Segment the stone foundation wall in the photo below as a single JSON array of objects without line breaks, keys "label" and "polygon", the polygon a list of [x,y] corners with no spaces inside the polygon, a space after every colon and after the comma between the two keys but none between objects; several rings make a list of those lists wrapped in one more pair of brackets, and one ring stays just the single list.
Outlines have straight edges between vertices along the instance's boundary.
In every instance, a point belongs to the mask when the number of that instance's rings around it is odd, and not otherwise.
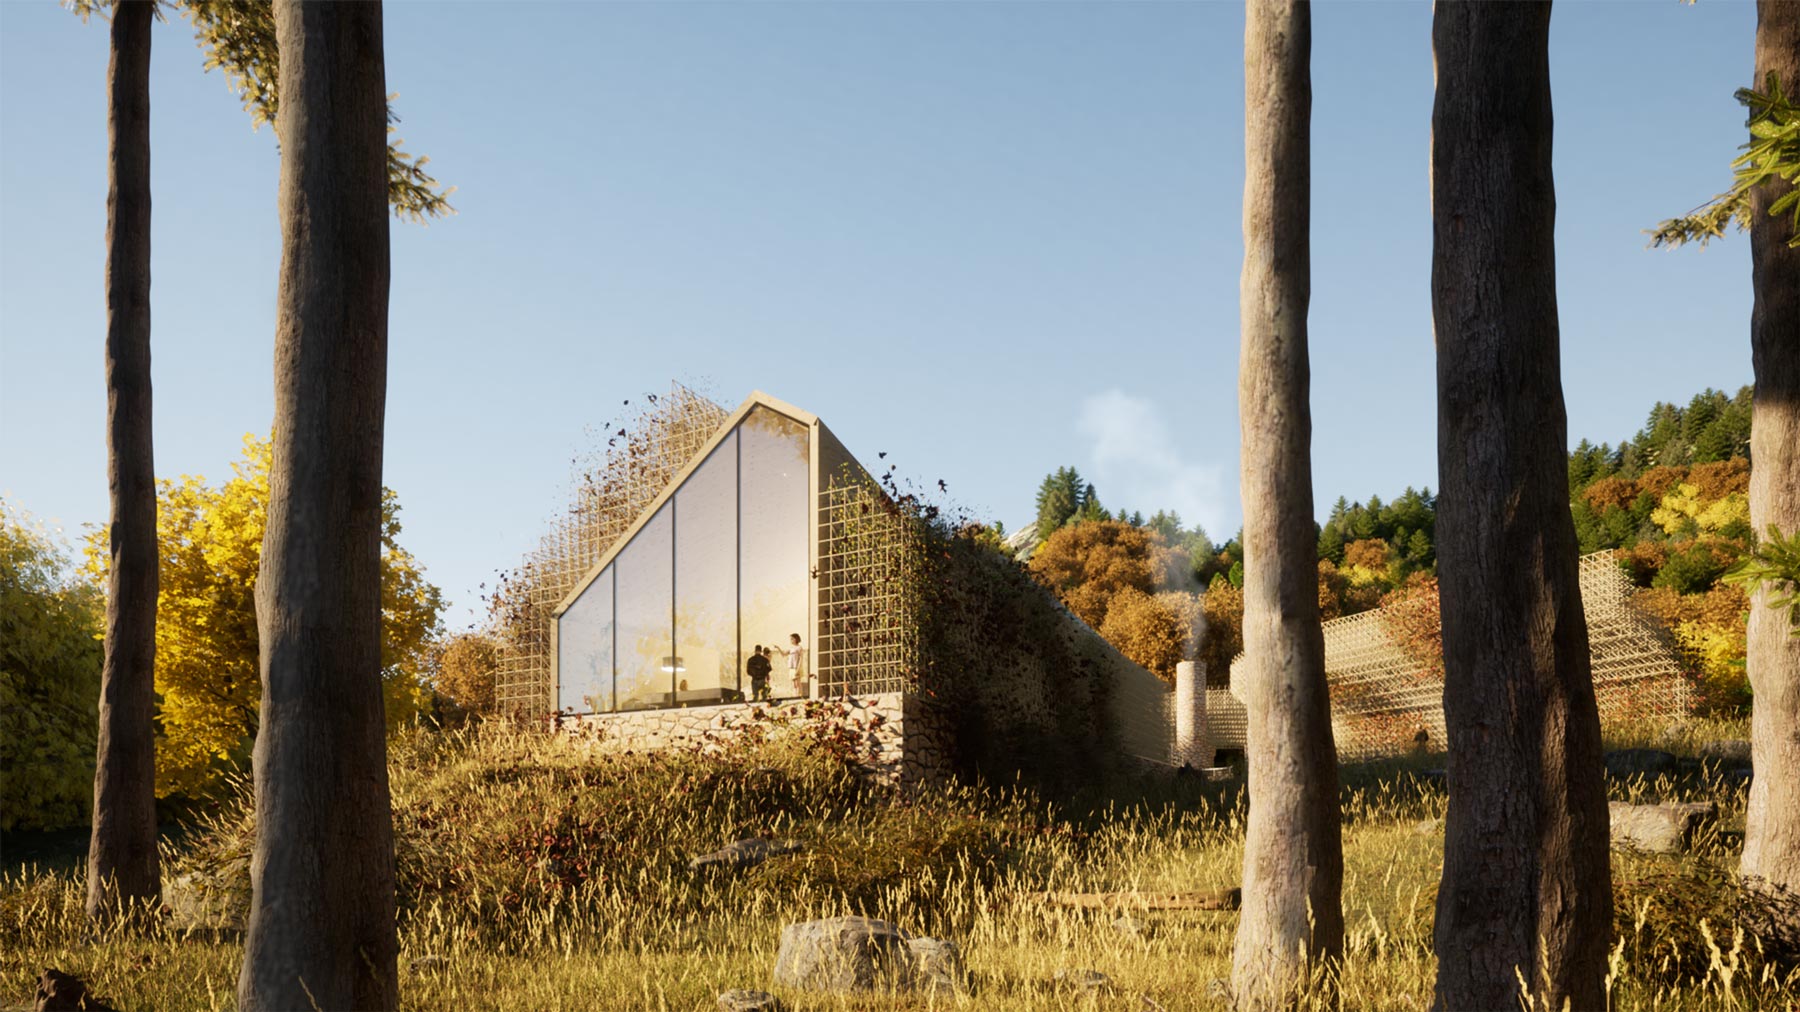
[{"label": "stone foundation wall", "polygon": [[873,779],[887,786],[916,786],[948,781],[951,769],[947,738],[929,717],[919,698],[906,692],[842,697],[837,699],[744,703],[586,715],[564,719],[563,730],[592,736],[599,748],[646,751],[680,748],[718,749],[750,728],[784,727],[801,730],[835,724],[854,734]]}]

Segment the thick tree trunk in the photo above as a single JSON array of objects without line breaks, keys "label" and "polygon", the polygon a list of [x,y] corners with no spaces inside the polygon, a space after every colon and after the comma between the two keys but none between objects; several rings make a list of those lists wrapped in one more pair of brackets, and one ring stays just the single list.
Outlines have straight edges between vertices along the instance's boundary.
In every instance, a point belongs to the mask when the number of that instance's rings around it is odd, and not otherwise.
[{"label": "thick tree trunk", "polygon": [[127,0],[114,7],[110,29],[109,98],[109,175],[106,278],[107,313],[106,366],[110,502],[108,590],[86,908],[90,918],[105,922],[125,908],[155,908],[160,896],[154,787],[154,642],[159,585],[152,427],[150,283],[151,197],[150,187],[149,72],[154,5],[146,0]]},{"label": "thick tree trunk", "polygon": [[1307,319],[1310,291],[1310,7],[1304,0],[1248,0],[1246,12],[1246,161],[1239,395],[1242,441],[1247,741],[1249,804],[1240,919],[1233,956],[1233,990],[1240,1010],[1284,1008],[1290,1004],[1316,969],[1327,988],[1342,950],[1342,861],[1336,754],[1331,727],[1317,591],[1317,559],[1310,470],[1310,427]]},{"label": "thick tree trunk", "polygon": [[[1788,216],[1770,217],[1768,207],[1791,186],[1775,179],[1753,191],[1751,236],[1754,302],[1751,328],[1755,385],[1751,446],[1752,468],[1749,497],[1752,526],[1763,537],[1772,523],[1787,536],[1800,532],[1800,249],[1787,247],[1792,222]],[[1753,689],[1752,755],[1755,774],[1750,787],[1741,870],[1745,878],[1800,891],[1800,638],[1793,636],[1786,613],[1769,608],[1766,588],[1752,597],[1747,646],[1747,673]],[[1791,98],[1800,93],[1800,3],[1759,0],[1754,88],[1762,91],[1770,73],[1778,73],[1781,87]]]},{"label": "thick tree trunk", "polygon": [[379,4],[281,1],[274,7],[280,60],[281,221],[282,247],[275,358],[276,408],[268,526],[256,590],[262,679],[261,725],[254,751],[257,833],[252,865],[253,899],[238,999],[245,1012],[298,1009],[395,1009],[397,1002],[394,872],[380,672],[379,552],[389,273],[382,10]]},{"label": "thick tree trunk", "polygon": [[1602,1009],[1611,915],[1608,812],[1602,776],[1602,754],[1566,477],[1566,417],[1561,390],[1554,257],[1553,123],[1548,58],[1549,5],[1438,1],[1432,27],[1438,86],[1432,119],[1433,307],[1437,347],[1440,492],[1437,517],[1450,787],[1443,875],[1436,912],[1437,1008],[1449,1010],[1519,1008],[1521,974],[1541,1007]]}]

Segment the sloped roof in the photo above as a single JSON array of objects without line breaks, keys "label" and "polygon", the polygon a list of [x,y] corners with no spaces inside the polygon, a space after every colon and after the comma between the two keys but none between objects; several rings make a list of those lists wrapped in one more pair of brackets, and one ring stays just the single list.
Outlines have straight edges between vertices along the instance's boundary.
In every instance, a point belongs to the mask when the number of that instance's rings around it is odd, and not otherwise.
[{"label": "sloped roof", "polygon": [[613,561],[620,552],[673,496],[675,492],[725,438],[757,407],[773,410],[811,428],[818,424],[819,417],[756,389],[731,413],[708,440],[682,467],[659,493],[644,507],[633,521],[551,612],[554,617],[560,617]]}]

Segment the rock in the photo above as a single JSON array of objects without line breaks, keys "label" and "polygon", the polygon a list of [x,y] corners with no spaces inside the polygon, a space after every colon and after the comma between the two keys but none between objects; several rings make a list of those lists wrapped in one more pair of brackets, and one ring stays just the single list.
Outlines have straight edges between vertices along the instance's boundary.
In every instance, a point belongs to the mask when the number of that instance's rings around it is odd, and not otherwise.
[{"label": "rock", "polygon": [[1097,993],[1111,990],[1113,986],[1112,980],[1107,974],[1089,969],[1080,969],[1076,970],[1060,969],[1054,974],[1054,981],[1060,986],[1086,993]]},{"label": "rock", "polygon": [[214,869],[193,869],[171,877],[163,882],[163,900],[175,928],[246,929],[251,900],[248,857],[230,860]]},{"label": "rock", "polygon": [[1745,767],[1750,765],[1752,761],[1751,743],[1747,740],[1737,739],[1730,739],[1704,743],[1699,750],[1700,759],[1721,765]]},{"label": "rock", "polygon": [[794,853],[804,849],[797,841],[789,840],[778,841],[761,838],[748,838],[738,840],[716,851],[690,859],[689,864],[690,871],[712,870],[736,872],[746,870],[759,864],[771,857]]},{"label": "rock", "polygon": [[912,958],[907,938],[897,927],[885,921],[857,916],[846,916],[788,925],[782,929],[774,976],[777,986],[824,991],[857,991],[881,989],[905,989],[911,985]]},{"label": "rock", "polygon": [[775,996],[765,991],[745,989],[732,989],[718,994],[717,1009],[721,1012],[781,1012],[783,1007]]},{"label": "rock", "polygon": [[1611,839],[1613,846],[1651,853],[1679,854],[1686,849],[1694,831],[1702,824],[1717,817],[1717,805],[1711,802],[1686,804],[1636,805],[1613,801],[1609,806]]},{"label": "rock", "polygon": [[1678,759],[1671,753],[1653,749],[1634,748],[1606,752],[1604,758],[1607,775],[1622,778],[1642,775],[1651,777],[1675,771]]},{"label": "rock", "polygon": [[1146,938],[1149,934],[1149,924],[1127,914],[1120,916],[1111,922],[1111,927],[1121,935],[1134,938]]},{"label": "rock", "polygon": [[926,937],[916,937],[908,940],[907,944],[912,963],[909,975],[912,987],[924,992],[954,993],[963,985],[964,971],[960,951],[954,942]]},{"label": "rock", "polygon": [[47,967],[39,979],[34,1008],[37,1012],[115,1012],[109,1004],[89,993],[86,983],[75,976]]}]

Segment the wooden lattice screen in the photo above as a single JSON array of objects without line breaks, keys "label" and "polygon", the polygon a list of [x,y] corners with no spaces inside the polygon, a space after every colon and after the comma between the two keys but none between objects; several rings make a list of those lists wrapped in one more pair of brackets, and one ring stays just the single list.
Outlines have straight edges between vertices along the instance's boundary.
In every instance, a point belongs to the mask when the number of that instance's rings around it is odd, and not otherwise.
[{"label": "wooden lattice screen", "polygon": [[537,714],[555,709],[551,676],[551,634],[554,609],[728,419],[729,410],[677,383],[666,396],[654,397],[622,434],[602,433],[608,446],[576,461],[574,494],[568,506],[554,519],[539,544],[503,581],[491,604],[491,620],[500,646],[495,701],[503,712]]},{"label": "wooden lattice screen", "polygon": [[918,669],[920,659],[919,564],[923,533],[917,519],[894,507],[875,485],[866,479],[844,481],[821,492],[818,585],[821,627],[815,654],[821,694],[827,697],[849,694],[893,692],[907,688],[910,674]]}]

